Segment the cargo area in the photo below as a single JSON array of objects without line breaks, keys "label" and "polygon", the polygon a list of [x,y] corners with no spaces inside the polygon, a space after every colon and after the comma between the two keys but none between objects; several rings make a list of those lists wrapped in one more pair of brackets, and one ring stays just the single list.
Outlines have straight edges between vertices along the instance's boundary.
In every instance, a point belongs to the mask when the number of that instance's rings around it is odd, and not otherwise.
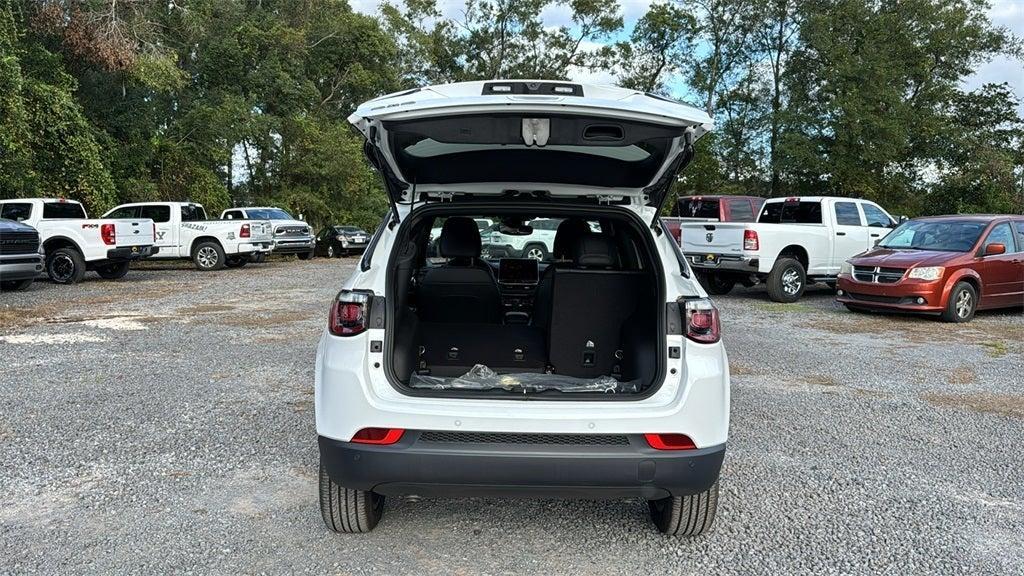
[{"label": "cargo area", "polygon": [[637,224],[625,216],[580,217],[532,212],[515,214],[461,215],[424,217],[411,224],[391,279],[388,298],[393,304],[391,372],[408,390],[454,393],[525,394],[560,396],[636,394],[650,390],[657,377],[660,345],[658,273]]}]

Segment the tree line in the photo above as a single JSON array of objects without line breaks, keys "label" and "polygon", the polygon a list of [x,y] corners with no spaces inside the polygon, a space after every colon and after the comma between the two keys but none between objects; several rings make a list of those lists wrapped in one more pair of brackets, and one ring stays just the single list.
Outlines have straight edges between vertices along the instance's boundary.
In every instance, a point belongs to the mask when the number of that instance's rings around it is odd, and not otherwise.
[{"label": "tree line", "polygon": [[[357,13],[343,0],[0,0],[0,197],[63,196],[82,200],[94,213],[126,201],[192,199],[216,213],[230,205],[273,204],[304,214],[312,223],[343,222],[372,227],[388,206],[377,177],[362,158],[361,141],[344,120],[358,103],[381,94],[426,84],[496,78],[566,79],[583,75],[607,78],[631,88],[690,101],[715,117],[717,131],[700,141],[700,155],[675,185],[678,194],[833,195],[865,197],[905,214],[1024,211],[1024,125],[1017,98],[1007,84],[987,84],[969,91],[964,82],[980,65],[997,56],[1022,57],[1020,40],[989,22],[985,0],[673,0],[654,3],[640,20],[626,27],[619,4],[603,0],[470,0],[458,11],[432,0],[384,3],[375,17]],[[555,9],[568,16],[566,26],[548,26],[542,16]]]}]

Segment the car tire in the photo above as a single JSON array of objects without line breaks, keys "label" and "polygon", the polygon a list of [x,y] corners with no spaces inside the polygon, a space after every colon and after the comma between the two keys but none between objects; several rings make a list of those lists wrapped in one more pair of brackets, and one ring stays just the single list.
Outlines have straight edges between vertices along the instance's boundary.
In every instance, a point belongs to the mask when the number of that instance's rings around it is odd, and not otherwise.
[{"label": "car tire", "polygon": [[319,470],[319,492],[322,517],[327,527],[335,533],[368,533],[378,524],[383,514],[385,497],[372,492],[346,488],[338,485],[331,480],[322,463]]},{"label": "car tire", "polygon": [[245,266],[249,261],[248,257],[242,256],[232,256],[226,258],[225,263],[226,267],[231,268],[240,268]]},{"label": "car tire", "polygon": [[531,243],[524,247],[521,253],[521,258],[532,258],[543,262],[549,258],[549,254],[545,245],[540,243]]},{"label": "car tire", "polygon": [[769,297],[772,301],[783,303],[793,303],[800,299],[806,289],[806,272],[804,266],[796,259],[783,257],[777,260],[770,273],[767,280],[767,289]]},{"label": "car tire", "polygon": [[95,270],[101,278],[109,280],[115,280],[123,278],[128,273],[130,266],[130,262],[120,262],[106,263],[95,267]]},{"label": "car tire", "polygon": [[79,282],[83,279],[86,272],[86,265],[83,256],[77,249],[70,247],[63,247],[49,252],[46,257],[46,272],[52,281],[59,284],[74,284]]},{"label": "car tire", "polygon": [[707,292],[712,295],[727,295],[734,287],[736,282],[727,276],[716,272],[709,272],[701,275],[699,279]]},{"label": "car tire", "polygon": [[951,291],[945,308],[941,316],[942,320],[946,322],[957,323],[968,322],[973,318],[977,309],[978,299],[977,291],[974,286],[967,282],[958,282]]},{"label": "car tire", "polygon": [[192,259],[197,269],[201,271],[211,271],[223,269],[226,264],[226,259],[224,251],[218,242],[206,241],[197,245],[193,250]]},{"label": "car tire", "polygon": [[313,256],[313,251],[309,251],[309,252],[300,253],[296,254],[297,258],[300,260],[308,260],[312,258]]},{"label": "car tire", "polygon": [[651,519],[660,532],[672,536],[694,537],[702,535],[710,530],[715,519],[718,501],[718,480],[707,491],[694,495],[669,497],[657,500],[648,500],[648,505]]},{"label": "car tire", "polygon": [[24,279],[26,280],[6,281],[0,282],[0,290],[7,291],[26,291],[33,283],[35,279]]}]

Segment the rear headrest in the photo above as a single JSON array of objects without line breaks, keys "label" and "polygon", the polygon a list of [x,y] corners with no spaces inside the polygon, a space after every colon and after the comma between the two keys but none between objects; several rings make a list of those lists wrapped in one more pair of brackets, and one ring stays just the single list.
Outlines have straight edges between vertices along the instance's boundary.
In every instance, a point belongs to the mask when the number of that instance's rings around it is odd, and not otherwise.
[{"label": "rear headrest", "polygon": [[577,267],[584,268],[617,268],[619,265],[618,252],[614,242],[610,237],[598,234],[586,234],[577,239],[573,253],[573,259]]},{"label": "rear headrest", "polygon": [[578,218],[568,218],[559,223],[554,239],[552,252],[553,256],[556,260],[570,259],[573,256],[571,252],[578,238],[591,232],[590,228],[586,221]]},{"label": "rear headrest", "polygon": [[466,217],[448,217],[443,225],[439,240],[439,251],[442,256],[448,258],[475,258],[480,256],[481,250],[481,240],[478,227],[473,219]]}]

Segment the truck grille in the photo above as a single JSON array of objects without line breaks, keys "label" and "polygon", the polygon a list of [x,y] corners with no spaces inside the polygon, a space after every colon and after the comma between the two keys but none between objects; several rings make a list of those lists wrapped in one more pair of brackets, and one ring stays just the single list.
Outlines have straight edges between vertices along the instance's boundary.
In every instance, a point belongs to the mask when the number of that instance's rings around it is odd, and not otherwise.
[{"label": "truck grille", "polygon": [[0,233],[0,253],[5,255],[22,254],[28,254],[37,253],[39,246],[39,238],[37,233],[29,231],[27,232],[8,232]]},{"label": "truck grille", "polygon": [[862,282],[891,284],[899,281],[903,276],[906,270],[901,268],[877,267],[854,266],[853,274],[855,279]]},{"label": "truck grille", "polygon": [[308,236],[307,229],[306,227],[298,226],[281,226],[276,228],[274,232],[275,237],[289,237]]},{"label": "truck grille", "polygon": [[472,443],[495,444],[499,443],[514,444],[552,445],[621,446],[629,445],[629,439],[624,435],[574,434],[551,434],[505,433],[461,432],[433,431],[424,431],[420,437],[420,441],[435,443]]}]

